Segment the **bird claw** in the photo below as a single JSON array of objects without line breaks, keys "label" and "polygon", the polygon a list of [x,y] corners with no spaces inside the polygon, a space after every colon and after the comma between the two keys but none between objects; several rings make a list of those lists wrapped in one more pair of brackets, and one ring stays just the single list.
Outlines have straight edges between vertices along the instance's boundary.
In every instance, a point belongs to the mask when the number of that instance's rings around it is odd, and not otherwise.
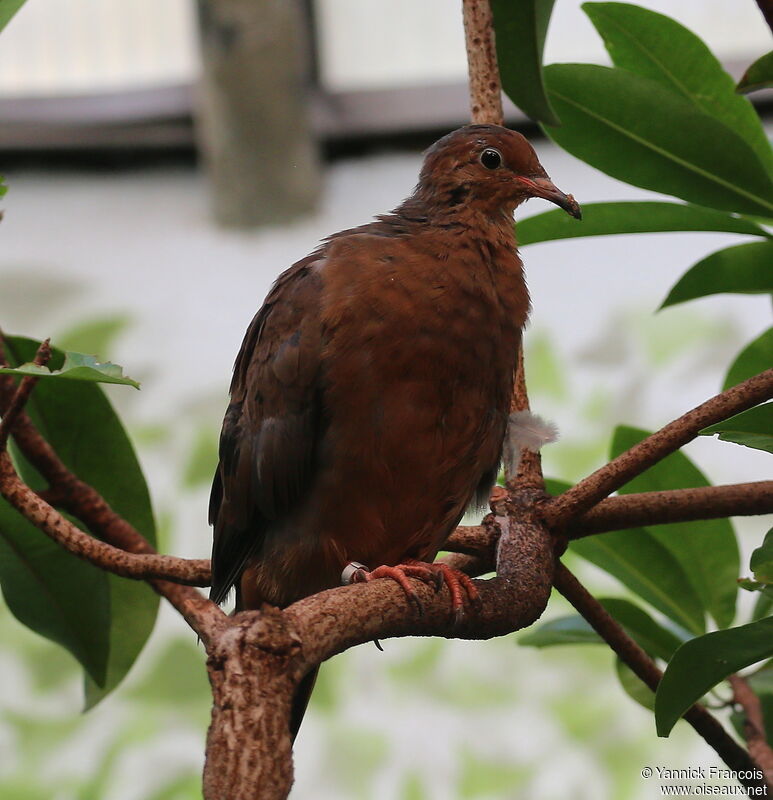
[{"label": "bird claw", "polygon": [[451,595],[451,604],[455,623],[460,623],[464,615],[464,594],[472,605],[478,608],[481,603],[477,589],[469,576],[441,562],[430,563],[409,559],[403,563],[393,566],[382,565],[371,571],[359,562],[351,562],[346,565],[342,573],[342,584],[368,582],[380,578],[389,578],[395,581],[403,590],[407,598],[414,606],[421,617],[424,612],[423,605],[408,579],[414,578],[434,587],[436,592],[442,590],[443,584],[447,586]]}]

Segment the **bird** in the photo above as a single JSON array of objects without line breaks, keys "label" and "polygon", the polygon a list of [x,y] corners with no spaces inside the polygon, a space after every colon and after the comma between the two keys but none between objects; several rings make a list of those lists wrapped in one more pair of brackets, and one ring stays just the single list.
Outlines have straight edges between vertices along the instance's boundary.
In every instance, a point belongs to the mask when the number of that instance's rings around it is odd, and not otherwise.
[{"label": "bird", "polygon": [[[209,520],[213,528],[211,600],[221,604],[235,586],[237,610],[259,609],[264,603],[283,608],[298,600],[341,583],[386,578],[396,579],[411,600],[410,576],[449,586],[454,614],[477,595],[470,579],[432,561],[470,504],[486,502],[500,465],[517,354],[531,305],[515,237],[513,213],[527,198],[545,198],[579,219],[580,205],[554,185],[525,136],[498,125],[472,124],[447,134],[426,151],[416,188],[402,204],[369,223],[333,234],[279,276],[248,328],[236,360],[219,443],[219,460],[210,495]],[[291,724],[294,739],[314,680],[313,672],[298,689]]]}]

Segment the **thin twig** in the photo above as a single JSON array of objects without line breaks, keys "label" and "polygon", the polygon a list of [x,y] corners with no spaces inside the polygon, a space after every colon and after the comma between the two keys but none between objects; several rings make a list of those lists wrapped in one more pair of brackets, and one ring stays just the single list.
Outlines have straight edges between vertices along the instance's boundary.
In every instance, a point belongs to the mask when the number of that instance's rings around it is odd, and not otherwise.
[{"label": "thin twig", "polygon": [[[654,662],[608,613],[600,603],[588,593],[576,578],[563,564],[558,564],[556,572],[554,586],[579,612],[631,670],[655,693],[663,674]],[[757,771],[748,753],[729,736],[722,726],[703,706],[695,705],[684,715],[685,719],[719,755],[729,768],[739,773],[739,782],[758,793],[767,789],[765,782],[753,777]]]},{"label": "thin twig", "polygon": [[762,373],[708,400],[651,435],[598,470],[555,499],[545,510],[545,519],[554,530],[568,523],[570,519],[583,513],[636,476],[696,437],[703,428],[728,418],[773,397],[773,368]]},{"label": "thin twig", "polygon": [[[463,16],[467,54],[472,123],[504,125],[501,83],[496,51],[493,17],[489,0],[463,0]],[[539,453],[524,450],[519,461],[517,475],[506,475],[509,486],[532,486],[538,488],[544,487]],[[523,348],[521,343],[518,350],[510,411],[522,411],[530,409],[524,371]]]},{"label": "thin twig", "polygon": [[[77,518],[84,522],[90,531],[108,543],[129,553],[157,555],[155,550],[140,532],[114,511],[95,489],[81,481],[64,465],[50,445],[37,430],[27,414],[22,409],[16,417],[13,427],[14,440],[27,459],[49,483],[49,492],[62,499],[62,505]],[[192,586],[179,585],[168,580],[148,578],[150,585],[176,608],[207,645],[226,618],[220,609],[203,596]],[[0,413],[6,413],[13,399],[14,385],[10,376],[0,376]],[[47,505],[40,496],[32,492],[35,501]],[[61,522],[69,525],[66,519],[51,509]],[[182,572],[189,576],[188,566]]]},{"label": "thin twig", "polygon": [[130,553],[99,540],[87,534],[63,517],[19,478],[7,454],[0,454],[0,494],[24,517],[70,553],[107,571],[125,577],[145,580],[153,578],[165,579],[191,586],[208,586],[210,582],[210,563],[208,559],[185,559],[167,555]]},{"label": "thin twig", "polygon": [[501,95],[501,86],[496,51],[493,18],[489,0],[463,0],[463,17],[468,65],[471,118],[472,123],[504,124],[504,118]]},{"label": "thin twig", "polygon": [[[4,451],[7,445],[8,437],[18,417],[25,405],[38,379],[37,377],[27,375],[23,377],[15,390],[7,407],[1,411],[2,415],[0,422],[0,451]],[[45,366],[50,359],[51,355],[50,340],[46,339],[38,348],[33,363],[39,366]],[[0,365],[5,366],[4,351],[0,351]],[[9,376],[3,376],[8,378],[9,384],[12,380]]]},{"label": "thin twig", "polygon": [[764,719],[760,699],[746,679],[734,673],[728,679],[733,690],[733,701],[742,708],[744,716],[744,736],[751,756],[763,772],[769,785],[773,787],[773,751],[767,740]]}]

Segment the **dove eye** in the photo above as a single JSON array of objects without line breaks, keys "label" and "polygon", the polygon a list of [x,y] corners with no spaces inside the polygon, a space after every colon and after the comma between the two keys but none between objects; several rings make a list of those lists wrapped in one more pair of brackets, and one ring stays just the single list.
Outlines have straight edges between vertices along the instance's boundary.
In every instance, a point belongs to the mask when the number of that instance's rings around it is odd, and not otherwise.
[{"label": "dove eye", "polygon": [[493,148],[488,148],[483,150],[480,156],[480,161],[485,168],[492,170],[494,170],[500,167],[502,163],[502,157],[499,151]]}]

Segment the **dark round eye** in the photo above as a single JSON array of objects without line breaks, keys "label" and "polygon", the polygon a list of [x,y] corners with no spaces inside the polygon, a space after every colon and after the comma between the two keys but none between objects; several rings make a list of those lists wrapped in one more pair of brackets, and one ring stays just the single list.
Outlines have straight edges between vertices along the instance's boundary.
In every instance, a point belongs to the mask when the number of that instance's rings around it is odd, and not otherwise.
[{"label": "dark round eye", "polygon": [[484,167],[493,170],[499,168],[502,163],[502,157],[499,151],[493,148],[488,148],[483,150],[480,156],[480,160]]}]

